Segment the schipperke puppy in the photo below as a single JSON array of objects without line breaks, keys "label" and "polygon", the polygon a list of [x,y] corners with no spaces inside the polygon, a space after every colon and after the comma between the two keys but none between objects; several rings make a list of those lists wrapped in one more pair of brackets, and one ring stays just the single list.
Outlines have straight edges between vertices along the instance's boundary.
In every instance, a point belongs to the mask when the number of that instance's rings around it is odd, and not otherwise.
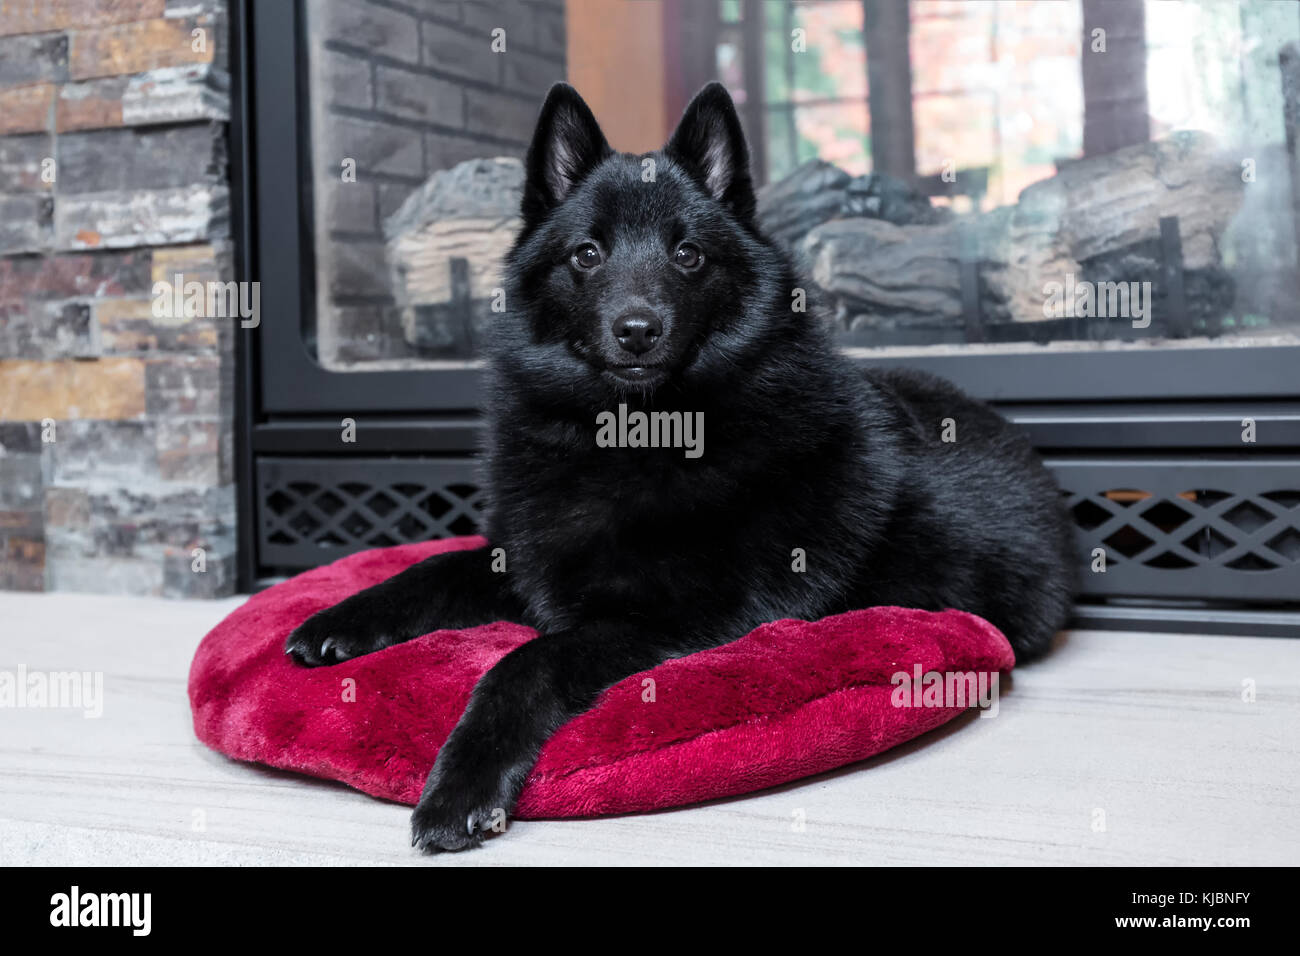
[{"label": "schipperke puppy", "polygon": [[[507,258],[506,312],[493,332],[486,456],[488,549],[437,555],[308,619],[287,640],[287,651],[309,667],[335,663],[429,633],[507,619],[536,628],[540,636],[508,654],[481,679],[460,721],[439,753],[413,817],[413,843],[426,851],[459,850],[479,843],[497,808],[510,812],[544,742],[615,682],[665,661],[735,640],[762,623],[783,618],[808,619],[878,605],[973,611],[1003,629],[1021,662],[1044,652],[1071,608],[1074,559],[1062,495],[1024,436],[988,408],[944,381],[919,373],[861,370],[839,355],[822,320],[797,306],[802,297],[791,261],[758,229],[746,142],[730,96],[720,84],[707,85],[691,102],[664,150],[644,156],[614,153],[576,90],[559,83],[545,100],[526,160],[521,231]],[[504,548],[507,571],[494,573],[491,550]]]}]

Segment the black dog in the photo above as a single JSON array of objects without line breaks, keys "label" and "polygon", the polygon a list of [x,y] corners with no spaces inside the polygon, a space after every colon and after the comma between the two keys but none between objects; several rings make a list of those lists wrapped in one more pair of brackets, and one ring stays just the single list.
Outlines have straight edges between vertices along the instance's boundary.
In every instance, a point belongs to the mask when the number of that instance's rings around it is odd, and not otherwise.
[{"label": "black dog", "polygon": [[[458,850],[479,842],[497,810],[511,810],[543,743],[614,683],[660,662],[737,639],[763,622],[789,617],[807,619],[874,605],[967,609],[1004,630],[1021,662],[1045,651],[1071,606],[1074,558],[1060,492],[1023,437],[995,413],[941,380],[915,373],[860,371],[836,353],[820,320],[794,306],[801,298],[790,261],[757,229],[746,145],[730,96],[716,83],[697,94],[664,151],[643,157],[612,152],[587,105],[563,83],[549,91],[527,156],[521,232],[508,257],[507,312],[494,332],[487,468],[489,541],[505,551],[507,571],[494,573],[490,549],[439,555],[310,618],[289,637],[286,649],[307,666],[334,663],[438,630],[509,619],[533,626],[541,635],[507,655],[484,676],[432,769],[413,819],[414,843],[425,850]],[[622,404],[624,417],[654,412],[655,447],[611,447],[608,419]]]}]

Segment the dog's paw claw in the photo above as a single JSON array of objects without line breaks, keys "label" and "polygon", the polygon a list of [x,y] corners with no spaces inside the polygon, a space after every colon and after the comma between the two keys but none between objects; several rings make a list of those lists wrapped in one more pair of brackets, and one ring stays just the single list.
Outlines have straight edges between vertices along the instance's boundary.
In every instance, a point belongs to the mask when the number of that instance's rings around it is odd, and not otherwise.
[{"label": "dog's paw claw", "polygon": [[466,815],[433,802],[422,801],[412,814],[412,846],[424,853],[457,852],[479,846],[489,832],[493,832],[496,821],[501,818],[501,810],[487,808],[469,811]]},{"label": "dog's paw claw", "polygon": [[328,609],[311,617],[291,633],[285,642],[285,653],[304,666],[315,667],[336,664],[384,647],[388,643],[378,636],[366,635],[358,631],[349,636],[350,628],[334,623]]}]

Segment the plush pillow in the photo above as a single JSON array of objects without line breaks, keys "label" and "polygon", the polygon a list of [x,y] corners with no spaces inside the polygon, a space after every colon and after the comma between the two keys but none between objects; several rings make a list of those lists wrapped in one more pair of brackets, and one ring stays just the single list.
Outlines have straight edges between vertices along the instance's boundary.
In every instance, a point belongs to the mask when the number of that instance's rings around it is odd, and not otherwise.
[{"label": "plush pillow", "polygon": [[[516,815],[525,818],[579,816],[650,810],[753,791],[862,760],[925,732],[965,710],[960,704],[919,706],[920,690],[898,690],[894,676],[952,672],[993,674],[1011,669],[1014,657],[1006,638],[990,623],[961,611],[932,612],[879,606],[808,622],[789,619],[770,623],[727,645],[670,661],[628,678],[606,691],[594,709],[570,722],[547,743],[520,798]],[[296,665],[282,652],[285,636],[312,614],[437,552],[484,547],[484,539],[470,537],[365,551],[300,575],[257,594],[214,628],[199,645],[190,673],[189,690],[196,734],[205,744],[229,756],[344,782],[371,795],[414,804],[441,744],[456,723],[477,680],[508,651],[535,637],[533,629],[501,622],[462,631],[440,631],[342,664],[312,669]]]}]

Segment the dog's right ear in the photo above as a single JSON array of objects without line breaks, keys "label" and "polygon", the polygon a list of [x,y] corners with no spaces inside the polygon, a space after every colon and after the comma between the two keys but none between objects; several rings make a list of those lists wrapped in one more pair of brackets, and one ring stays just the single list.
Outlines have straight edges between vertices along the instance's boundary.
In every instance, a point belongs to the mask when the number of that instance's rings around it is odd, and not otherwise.
[{"label": "dog's right ear", "polygon": [[525,224],[534,225],[565,198],[572,189],[612,152],[590,109],[573,87],[565,83],[556,83],[549,92],[543,105],[525,163],[526,175],[521,209]]}]

